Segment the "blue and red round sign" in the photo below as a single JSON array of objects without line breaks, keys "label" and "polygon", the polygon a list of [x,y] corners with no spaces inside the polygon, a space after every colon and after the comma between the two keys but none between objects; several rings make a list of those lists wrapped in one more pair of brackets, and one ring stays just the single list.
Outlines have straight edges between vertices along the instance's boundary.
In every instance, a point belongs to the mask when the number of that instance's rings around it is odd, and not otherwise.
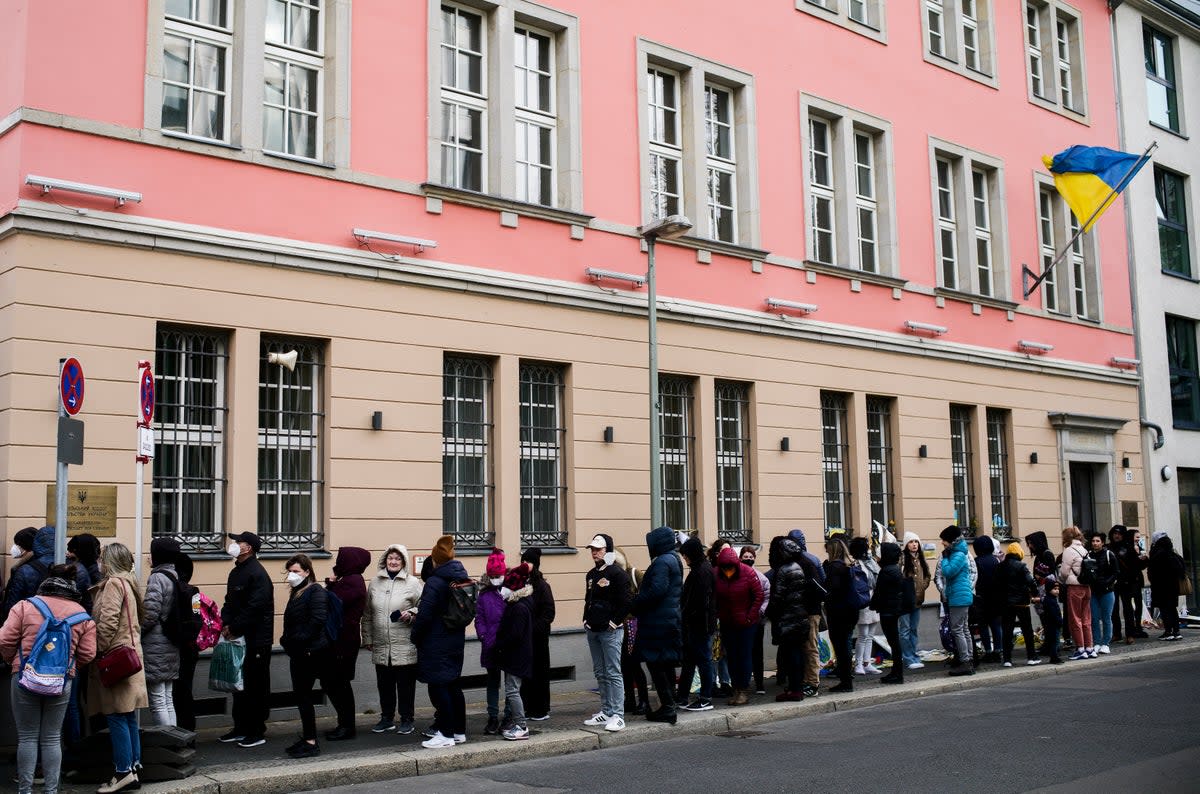
[{"label": "blue and red round sign", "polygon": [[83,404],[85,391],[85,379],[82,367],[78,359],[71,357],[64,360],[60,372],[60,395],[61,403],[66,413],[71,416],[76,415],[81,409]]},{"label": "blue and red round sign", "polygon": [[143,425],[149,427],[153,421],[155,397],[155,383],[152,371],[148,365],[140,369],[139,384],[139,422]]}]

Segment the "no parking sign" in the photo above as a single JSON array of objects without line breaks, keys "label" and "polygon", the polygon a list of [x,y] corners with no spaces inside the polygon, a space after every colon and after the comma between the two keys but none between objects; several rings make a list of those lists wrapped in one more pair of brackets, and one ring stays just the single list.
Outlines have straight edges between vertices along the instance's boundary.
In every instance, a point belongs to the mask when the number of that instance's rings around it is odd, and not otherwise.
[{"label": "no parking sign", "polygon": [[61,405],[66,413],[71,416],[75,416],[82,408],[85,390],[85,377],[80,361],[72,356],[62,361],[60,372],[60,382],[59,387]]}]

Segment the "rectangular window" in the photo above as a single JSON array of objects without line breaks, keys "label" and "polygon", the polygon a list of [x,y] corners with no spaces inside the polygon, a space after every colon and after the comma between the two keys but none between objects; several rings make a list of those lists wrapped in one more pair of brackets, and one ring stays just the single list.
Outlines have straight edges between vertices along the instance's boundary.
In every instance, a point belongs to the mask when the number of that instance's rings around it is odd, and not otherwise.
[{"label": "rectangular window", "polygon": [[1174,426],[1193,429],[1200,428],[1200,364],[1197,357],[1197,324],[1195,320],[1167,315],[1166,320],[1167,354]]},{"label": "rectangular window", "polygon": [[945,11],[942,0],[925,0],[927,23],[927,32],[928,48],[931,53],[941,56],[946,56],[946,46],[944,29],[945,25]]},{"label": "rectangular window", "polygon": [[520,522],[522,546],[565,546],[567,542],[566,501],[566,466],[564,453],[566,434],[564,408],[565,380],[563,367],[549,364],[522,363],[520,367]]},{"label": "rectangular window", "polygon": [[264,76],[263,145],[266,151],[309,159],[319,159],[321,149],[323,57],[322,43],[324,19],[320,0],[267,0]]},{"label": "rectangular window", "polygon": [[893,475],[893,446],[891,426],[893,399],[868,395],[866,405],[867,443],[871,517],[885,527],[895,519]]},{"label": "rectangular window", "polygon": [[715,389],[718,537],[737,543],[749,543],[752,539],[750,472],[749,468],[750,454],[749,385],[742,383],[716,381]]},{"label": "rectangular window", "polygon": [[1003,181],[1000,160],[947,142],[933,140],[931,150],[935,246],[940,288],[990,298],[1007,299],[1009,289],[1006,249],[1004,243],[1004,211],[999,189]]},{"label": "rectangular window", "polygon": [[811,117],[809,124],[809,178],[811,198],[810,225],[813,249],[812,256],[815,261],[830,264],[835,263],[835,236],[834,229],[835,219],[834,210],[832,144],[829,122]]},{"label": "rectangular window", "polygon": [[954,198],[955,164],[945,158],[937,158],[936,163],[937,217],[938,233],[938,254],[941,265],[942,286],[955,290],[959,289],[957,242],[958,233]]},{"label": "rectangular window", "polygon": [[1070,43],[1071,29],[1067,21],[1060,19],[1056,23],[1056,53],[1059,82],[1060,101],[1063,106],[1069,108],[1074,108],[1074,82]]},{"label": "rectangular window", "polygon": [[516,200],[550,206],[554,205],[554,144],[557,124],[554,91],[555,82],[552,39],[549,35],[518,26],[514,32],[514,79],[516,131]]},{"label": "rectangular window", "polygon": [[982,169],[972,169],[973,234],[976,252],[977,293],[984,296],[993,296],[992,247],[990,196],[990,175]]},{"label": "rectangular window", "polygon": [[[263,337],[260,347],[258,394],[258,509],[257,530],[265,547],[278,550],[317,549],[323,547],[323,488],[324,378],[323,346],[311,341]],[[299,353],[293,371],[268,361],[269,354],[293,351]]]},{"label": "rectangular window", "polygon": [[976,519],[974,512],[973,464],[972,447],[972,417],[973,409],[967,406],[950,405],[951,468],[953,495],[954,523],[970,535],[975,535]]},{"label": "rectangular window", "polygon": [[977,0],[961,0],[961,24],[964,65],[968,68],[976,71],[980,71],[979,19],[977,5]]},{"label": "rectangular window", "polygon": [[708,184],[707,201],[709,227],[708,234],[710,238],[732,243],[736,241],[737,208],[735,190],[737,168],[734,143],[734,118],[733,96],[730,91],[711,85],[705,85],[705,98],[706,168]]},{"label": "rectangular window", "polygon": [[175,538],[187,552],[216,552],[224,548],[225,446],[227,419],[227,391],[228,335],[215,331],[160,327],[156,333],[155,376],[155,453],[152,477],[152,536]]},{"label": "rectangular window", "polygon": [[494,487],[492,457],[492,367],[489,361],[476,358],[445,356],[443,372],[443,476],[442,497],[443,505],[442,532],[455,536],[457,545],[478,548],[492,546],[494,536],[492,511]]},{"label": "rectangular window", "polygon": [[988,467],[990,491],[992,535],[997,538],[1012,537],[1012,526],[1011,494],[1008,471],[1009,457],[1007,440],[1009,420],[1009,412],[1001,409],[988,408],[986,412],[988,455]]},{"label": "rectangular window", "polygon": [[924,0],[921,22],[925,43],[924,57],[927,62],[987,85],[996,85],[992,61],[994,42],[992,19],[992,0]]},{"label": "rectangular window", "polygon": [[886,17],[884,10],[885,0],[795,0],[795,9],[858,34],[886,44],[887,40],[885,27]]},{"label": "rectangular window", "polygon": [[851,490],[849,474],[849,448],[847,424],[848,394],[821,391],[820,395],[822,424],[822,458],[824,515],[826,531],[839,528],[851,533]]},{"label": "rectangular window", "polygon": [[651,170],[650,181],[650,195],[653,218],[658,219],[683,212],[681,180],[682,147],[680,130],[679,81],[678,75],[658,68],[650,68],[647,73],[648,85],[647,92]]},{"label": "rectangular window", "polygon": [[1161,267],[1163,271],[1191,278],[1190,247],[1186,214],[1185,179],[1180,175],[1155,165],[1154,171]]},{"label": "rectangular window", "polygon": [[1072,238],[1071,250],[1069,257],[1071,265],[1071,282],[1075,314],[1080,317],[1089,317],[1088,285],[1087,268],[1084,245],[1085,241],[1082,235],[1078,235],[1081,226],[1073,213],[1068,213],[1069,223],[1068,231]]},{"label": "rectangular window", "polygon": [[868,272],[878,272],[878,239],[877,226],[878,208],[876,194],[876,182],[874,156],[874,142],[871,135],[864,133],[855,133],[856,199],[859,258],[861,269]]},{"label": "rectangular window", "polygon": [[[447,186],[479,192],[486,190],[485,150],[487,95],[486,57],[483,16],[458,6],[443,5],[441,9],[442,19],[441,64],[441,182]],[[526,160],[531,156],[527,149]]]},{"label": "rectangular window", "polygon": [[661,509],[665,525],[674,529],[688,531],[696,528],[695,502],[696,498],[696,481],[694,469],[694,449],[695,441],[693,395],[693,383],[692,379],[676,376],[662,376],[659,382],[659,409],[661,449],[662,496]]},{"label": "rectangular window", "polygon": [[1025,22],[1024,29],[1029,95],[1034,103],[1057,112],[1069,111],[1068,116],[1074,118],[1086,114],[1082,30],[1079,13],[1060,0],[1029,0],[1025,5]]},{"label": "rectangular window", "polygon": [[1044,82],[1042,52],[1042,29],[1041,12],[1035,4],[1027,4],[1025,12],[1026,18],[1026,42],[1028,69],[1031,83],[1031,90],[1034,96],[1042,98],[1046,97]]},{"label": "rectangular window", "polygon": [[233,35],[224,0],[167,0],[163,44],[163,73],[161,127],[163,131],[218,141],[227,141],[229,137],[229,110],[228,81]]},{"label": "rectangular window", "polygon": [[1149,116],[1150,122],[1176,132],[1180,132],[1178,108],[1174,48],[1174,38],[1150,26],[1144,26],[1143,31],[1143,39]]},{"label": "rectangular window", "polygon": [[1050,187],[1044,186],[1039,189],[1039,237],[1041,268],[1043,273],[1050,272],[1043,281],[1041,289],[1045,307],[1048,311],[1059,312],[1057,269],[1049,270],[1056,257],[1055,217],[1056,191]]}]

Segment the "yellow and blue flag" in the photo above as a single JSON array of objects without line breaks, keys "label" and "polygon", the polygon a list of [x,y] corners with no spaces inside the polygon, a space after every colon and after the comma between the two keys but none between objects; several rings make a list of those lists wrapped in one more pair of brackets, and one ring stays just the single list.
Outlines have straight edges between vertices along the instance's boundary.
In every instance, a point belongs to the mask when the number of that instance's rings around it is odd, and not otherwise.
[{"label": "yellow and blue flag", "polygon": [[1075,145],[1051,157],[1043,156],[1043,161],[1054,177],[1056,187],[1083,226],[1083,232],[1090,231],[1095,223],[1148,160],[1148,155],[1139,155],[1098,147]]}]

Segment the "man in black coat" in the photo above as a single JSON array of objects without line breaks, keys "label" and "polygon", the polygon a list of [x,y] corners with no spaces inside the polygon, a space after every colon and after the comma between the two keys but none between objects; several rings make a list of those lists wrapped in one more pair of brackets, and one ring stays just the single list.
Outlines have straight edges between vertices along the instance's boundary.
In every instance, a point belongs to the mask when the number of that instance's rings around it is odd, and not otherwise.
[{"label": "man in black coat", "polygon": [[532,571],[529,581],[533,589],[531,608],[533,621],[533,656],[531,676],[528,680],[522,679],[521,693],[528,719],[538,721],[548,719],[550,714],[550,666],[549,641],[552,625],[556,615],[556,608],[552,588],[540,569],[542,550],[532,546],[522,553],[521,560],[531,565]]},{"label": "man in black coat", "polygon": [[224,638],[228,640],[243,638],[247,647],[242,671],[244,685],[242,691],[233,693],[232,715],[234,723],[233,728],[218,739],[223,742],[237,742],[240,747],[254,747],[265,743],[266,720],[269,714],[271,651],[274,619],[273,584],[256,556],[261,547],[261,540],[257,534],[248,532],[229,533],[231,542],[226,552],[236,561],[228,576],[226,597],[221,612]]},{"label": "man in black coat", "polygon": [[[680,550],[690,569],[682,587],[681,612],[683,661],[678,684],[678,701],[685,704],[683,708],[690,711],[704,711],[713,709],[711,700],[713,686],[711,641],[717,627],[717,617],[714,593],[714,573],[705,553],[704,543],[694,536],[683,543]],[[700,691],[694,699],[688,700],[692,681],[698,668],[700,679]]]},{"label": "man in black coat", "polygon": [[886,542],[880,545],[881,565],[870,607],[879,613],[884,634],[891,650],[892,660],[892,671],[880,679],[881,684],[903,684],[904,667],[900,654],[899,615],[911,613],[915,607],[915,594],[913,580],[904,575],[899,565],[902,551],[898,544]]}]

